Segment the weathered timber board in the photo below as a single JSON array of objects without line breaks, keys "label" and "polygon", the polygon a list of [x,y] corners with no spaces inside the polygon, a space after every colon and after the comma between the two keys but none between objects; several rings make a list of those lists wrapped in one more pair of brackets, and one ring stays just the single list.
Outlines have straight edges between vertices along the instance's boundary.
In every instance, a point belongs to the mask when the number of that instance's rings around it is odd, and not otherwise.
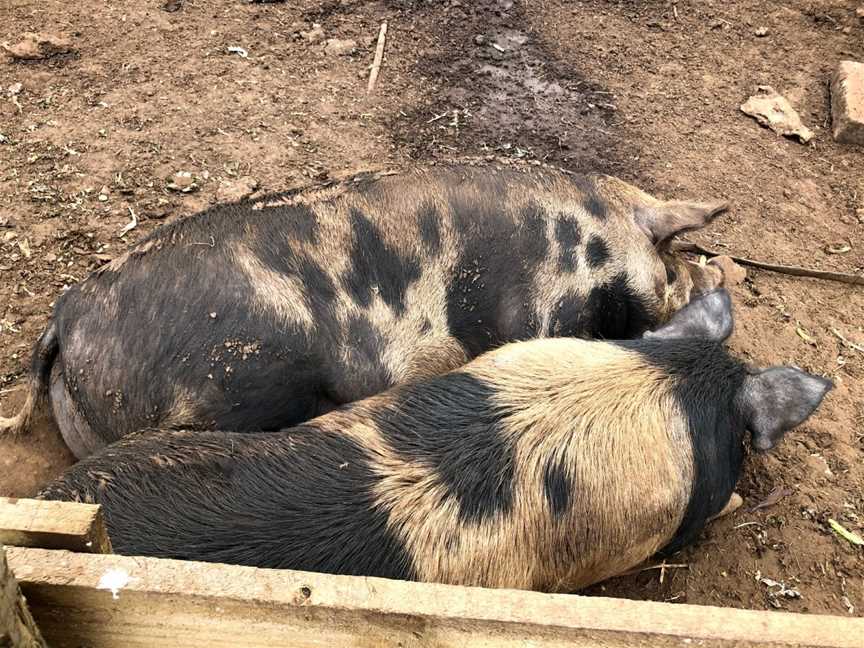
[{"label": "weathered timber board", "polygon": [[29,610],[26,602],[7,564],[4,547],[0,544],[0,645],[4,648],[47,648]]},{"label": "weathered timber board", "polygon": [[67,549],[71,551],[95,553],[111,553],[111,547],[99,506],[92,504],[22,499],[0,497],[0,543],[5,545],[54,549]]},{"label": "weathered timber board", "polygon": [[[476,646],[588,647],[675,646],[809,646],[860,648],[864,630],[864,619],[753,611],[505,590],[494,590],[298,572],[110,555],[93,555],[27,548],[8,548],[9,563],[49,644],[57,648],[84,646],[95,648],[140,647],[290,646],[299,648],[351,646],[453,647]],[[99,585],[109,572],[128,580],[115,597]]]}]

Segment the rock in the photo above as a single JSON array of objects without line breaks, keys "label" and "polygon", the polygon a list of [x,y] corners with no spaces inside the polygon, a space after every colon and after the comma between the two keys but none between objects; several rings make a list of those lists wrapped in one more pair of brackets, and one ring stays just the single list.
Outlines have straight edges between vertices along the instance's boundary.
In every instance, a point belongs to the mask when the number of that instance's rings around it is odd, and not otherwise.
[{"label": "rock", "polygon": [[325,33],[320,24],[316,23],[313,23],[312,29],[308,31],[301,31],[300,34],[307,43],[311,44],[315,44],[323,41],[325,37]]},{"label": "rock", "polygon": [[172,13],[178,11],[182,6],[182,0],[169,0],[163,5],[162,9],[168,13]]},{"label": "rock", "polygon": [[190,172],[181,171],[174,174],[166,187],[170,190],[185,193],[190,193],[198,188],[194,178]]},{"label": "rock", "polygon": [[811,454],[805,459],[805,463],[810,470],[815,476],[824,477],[833,477],[833,473],[830,469],[825,459],[821,455],[815,454]]},{"label": "rock", "polygon": [[840,62],[832,78],[830,87],[833,137],[839,142],[864,145],[864,64],[847,60]]},{"label": "rock", "polygon": [[482,35],[476,35],[474,38],[474,43],[479,46],[481,46],[485,44],[486,40],[486,38]]},{"label": "rock", "polygon": [[223,180],[217,190],[216,195],[218,202],[238,202],[252,195],[258,188],[258,181],[248,175],[235,180]]},{"label": "rock", "polygon": [[13,97],[19,94],[23,89],[23,84],[19,82],[12,84],[8,87],[7,92],[10,97]]},{"label": "rock", "polygon": [[711,259],[708,263],[717,267],[722,272],[725,285],[730,286],[738,285],[742,283],[746,277],[746,270],[727,255],[721,255]]},{"label": "rock", "polygon": [[767,36],[769,32],[767,28],[765,27],[759,27],[759,28],[755,30],[754,34],[758,37],[763,37]]},{"label": "rock", "polygon": [[864,19],[864,5],[862,5],[856,9],[856,14],[859,18]]},{"label": "rock", "polygon": [[770,86],[759,86],[756,93],[740,106],[741,111],[757,120],[761,125],[769,128],[778,134],[788,137],[795,136],[803,143],[807,143],[813,136],[812,131],[803,125],[799,115],[791,106],[786,98],[779,94]]},{"label": "rock", "polygon": [[0,214],[0,228],[11,228],[15,227],[15,223],[9,215]]},{"label": "rock", "polygon": [[14,59],[19,60],[38,60],[48,58],[73,51],[70,39],[61,36],[45,32],[27,32],[22,35],[22,40],[11,47],[3,43],[2,48]]},{"label": "rock", "polygon": [[345,40],[336,38],[327,40],[324,49],[325,53],[329,55],[340,56],[350,55],[356,51],[357,47],[357,42],[349,39]]}]

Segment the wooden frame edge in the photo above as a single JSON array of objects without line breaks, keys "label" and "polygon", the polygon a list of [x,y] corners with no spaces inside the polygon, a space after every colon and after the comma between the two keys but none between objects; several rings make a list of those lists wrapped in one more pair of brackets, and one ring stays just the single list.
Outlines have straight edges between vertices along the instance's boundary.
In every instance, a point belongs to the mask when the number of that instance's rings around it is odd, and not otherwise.
[{"label": "wooden frame edge", "polygon": [[[688,644],[707,646],[817,646],[825,648],[858,648],[864,635],[864,619],[701,606],[394,581],[381,579],[111,555],[96,555],[27,548],[7,548],[8,560],[50,645],[59,647],[86,644],[95,648],[119,646],[213,646],[227,642],[247,646],[397,645],[404,646],[514,646],[518,645],[547,646],[666,646]],[[72,626],[59,621],[64,609],[76,620]]]}]

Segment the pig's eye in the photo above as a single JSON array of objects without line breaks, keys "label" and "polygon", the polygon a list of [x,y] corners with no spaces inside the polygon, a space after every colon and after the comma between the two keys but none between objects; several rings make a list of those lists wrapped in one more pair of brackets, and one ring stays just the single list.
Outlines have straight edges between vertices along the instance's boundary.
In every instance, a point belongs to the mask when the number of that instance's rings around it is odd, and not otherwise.
[{"label": "pig's eye", "polygon": [[666,273],[667,283],[671,284],[675,282],[677,278],[677,274],[675,270],[667,265],[666,269]]}]

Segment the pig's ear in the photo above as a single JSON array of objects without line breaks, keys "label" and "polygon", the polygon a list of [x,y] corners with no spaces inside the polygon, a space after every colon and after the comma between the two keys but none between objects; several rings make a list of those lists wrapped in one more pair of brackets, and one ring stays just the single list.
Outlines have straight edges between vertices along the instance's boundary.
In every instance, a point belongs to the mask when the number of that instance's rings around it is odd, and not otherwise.
[{"label": "pig's ear", "polygon": [[660,202],[655,208],[637,208],[634,213],[635,222],[651,241],[656,245],[668,240],[675,236],[687,231],[699,229],[710,223],[716,216],[729,208],[729,204],[725,202],[714,202],[704,203],[681,201]]},{"label": "pig's ear", "polygon": [[731,335],[733,328],[732,304],[729,294],[724,288],[716,289],[693,298],[689,303],[673,315],[669,322],[656,330],[647,332],[642,336],[647,339],[668,339],[697,338],[723,342]]},{"label": "pig's ear", "polygon": [[769,368],[747,376],[741,391],[737,397],[740,410],[745,418],[747,428],[751,431],[753,448],[759,451],[765,451],[774,447],[786,431],[790,430],[802,423],[814,412],[825,396],[833,387],[832,381],[805,372],[796,367],[784,366]]}]

